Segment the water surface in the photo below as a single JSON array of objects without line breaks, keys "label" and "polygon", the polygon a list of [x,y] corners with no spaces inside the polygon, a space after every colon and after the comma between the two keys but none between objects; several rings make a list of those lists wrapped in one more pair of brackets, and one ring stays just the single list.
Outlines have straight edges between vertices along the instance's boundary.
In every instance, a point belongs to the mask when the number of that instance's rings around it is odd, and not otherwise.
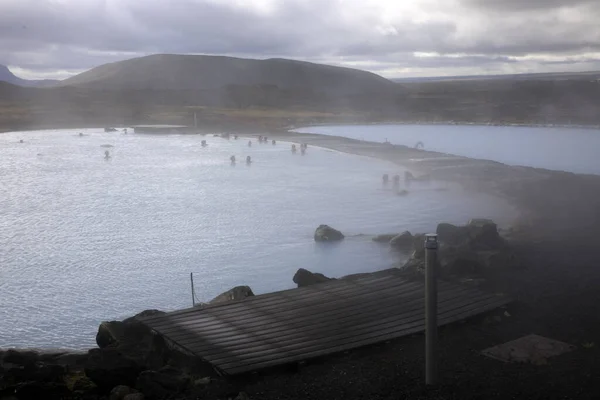
[{"label": "water surface", "polygon": [[[300,267],[335,277],[387,268],[405,257],[390,252],[387,247],[372,242],[369,235],[407,230],[415,232],[432,231],[440,220],[461,224],[472,217],[491,217],[506,226],[515,214],[508,205],[492,197],[465,193],[459,188],[435,182],[428,185],[412,186],[405,197],[381,186],[381,174],[403,174],[402,168],[377,160],[310,147],[306,156],[292,155],[286,143],[247,146],[247,140],[231,140],[199,135],[126,135],[89,129],[82,138],[73,130],[27,132],[0,134],[0,293],[0,347],[21,346],[82,348],[93,346],[98,324],[103,320],[121,319],[148,308],[170,310],[191,306],[189,274],[194,273],[198,301],[207,301],[233,286],[247,284],[257,293],[293,288],[292,275]],[[326,222],[349,236],[342,243],[321,245],[313,241],[314,228]],[[229,156],[235,155],[240,162],[231,167]],[[243,161],[249,154],[254,161],[250,167]],[[108,149],[112,158],[105,160],[104,151]],[[199,145],[204,138],[209,146]]]},{"label": "water surface", "polygon": [[579,173],[600,174],[600,163],[597,158],[600,151],[600,131],[593,129],[531,127],[459,125],[366,125],[362,126],[319,126],[297,129],[298,132],[323,134],[376,142],[388,141],[393,143],[412,147],[422,141],[425,150],[435,151],[474,158],[493,160],[512,165],[526,166]]}]

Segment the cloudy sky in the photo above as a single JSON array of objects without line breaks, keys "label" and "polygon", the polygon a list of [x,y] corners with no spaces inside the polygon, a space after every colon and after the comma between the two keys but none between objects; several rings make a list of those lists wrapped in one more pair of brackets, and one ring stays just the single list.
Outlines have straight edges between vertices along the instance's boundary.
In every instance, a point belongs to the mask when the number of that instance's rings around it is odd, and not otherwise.
[{"label": "cloudy sky", "polygon": [[63,78],[104,63],[156,53],[219,54],[258,58],[283,57],[366,69],[390,78],[399,77],[566,71],[600,70],[600,0],[0,0],[0,64],[8,65],[13,72],[24,78]]}]

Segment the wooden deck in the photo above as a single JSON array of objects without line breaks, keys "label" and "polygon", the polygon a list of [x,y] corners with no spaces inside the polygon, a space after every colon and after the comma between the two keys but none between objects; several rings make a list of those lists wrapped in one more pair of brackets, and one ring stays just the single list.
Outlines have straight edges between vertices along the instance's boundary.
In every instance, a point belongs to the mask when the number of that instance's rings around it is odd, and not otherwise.
[{"label": "wooden deck", "polygon": [[[406,280],[393,271],[350,280],[339,280],[312,286],[255,296],[243,300],[175,311],[159,316],[142,318],[141,321],[162,336],[213,365],[221,373],[233,375],[326,355],[419,332],[424,330],[424,283]],[[497,308],[510,302],[507,297],[482,292],[471,287],[439,282],[438,308],[440,325],[458,321]]]}]

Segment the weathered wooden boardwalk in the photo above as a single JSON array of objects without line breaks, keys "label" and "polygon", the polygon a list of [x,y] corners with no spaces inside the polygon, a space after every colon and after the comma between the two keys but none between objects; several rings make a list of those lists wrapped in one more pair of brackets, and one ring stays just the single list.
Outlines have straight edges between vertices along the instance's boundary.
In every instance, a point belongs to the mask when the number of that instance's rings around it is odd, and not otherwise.
[{"label": "weathered wooden boardwalk", "polygon": [[[233,375],[326,355],[423,331],[425,326],[424,313],[424,283],[404,279],[392,270],[351,280],[339,280],[317,285],[260,295],[243,300],[181,310],[158,316],[142,318],[142,322],[164,337],[213,365],[221,373]],[[446,324],[489,311],[506,304],[510,301],[507,297],[483,292],[471,287],[439,282],[439,325]]]}]

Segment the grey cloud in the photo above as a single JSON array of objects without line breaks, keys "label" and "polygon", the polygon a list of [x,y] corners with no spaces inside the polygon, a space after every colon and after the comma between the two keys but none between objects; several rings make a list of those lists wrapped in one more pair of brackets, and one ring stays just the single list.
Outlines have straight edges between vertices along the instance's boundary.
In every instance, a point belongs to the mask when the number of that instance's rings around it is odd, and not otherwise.
[{"label": "grey cloud", "polygon": [[520,11],[543,10],[553,9],[565,7],[571,7],[588,4],[595,4],[598,0],[461,0],[465,5],[483,9],[502,11]]},{"label": "grey cloud", "polygon": [[[267,14],[214,1],[200,0],[159,1],[123,0],[116,2],[101,0],[74,0],[66,2],[52,2],[45,0],[0,0],[0,64],[15,65],[28,70],[48,71],[54,69],[86,69],[100,64],[153,53],[178,53],[221,54],[260,58],[285,57],[333,63],[361,62],[373,71],[390,69],[389,60],[397,60],[398,68],[410,64],[415,68],[433,69],[450,67],[455,68],[516,63],[513,57],[531,54],[575,54],[600,50],[600,5],[589,0],[562,1],[476,0],[460,0],[455,11],[450,9],[446,18],[417,22],[406,19],[388,21],[394,33],[383,34],[374,28],[384,22],[376,9],[363,9],[361,13],[341,18],[347,4],[336,0],[288,0],[276,3],[276,7]],[[580,18],[562,14],[556,10],[564,3],[582,11]],[[436,53],[440,56],[424,59],[411,56],[415,52]],[[511,14],[487,12],[490,10],[516,11]],[[459,52],[463,57],[444,57]]]}]

